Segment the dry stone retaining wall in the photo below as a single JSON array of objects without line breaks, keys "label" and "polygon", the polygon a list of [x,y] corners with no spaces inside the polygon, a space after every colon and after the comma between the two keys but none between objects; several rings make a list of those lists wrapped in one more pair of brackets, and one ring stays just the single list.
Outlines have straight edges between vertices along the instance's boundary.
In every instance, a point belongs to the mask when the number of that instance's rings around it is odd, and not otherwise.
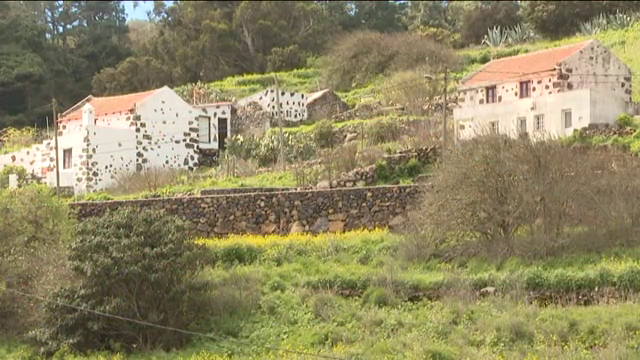
[{"label": "dry stone retaining wall", "polygon": [[401,185],[343,189],[276,192],[155,199],[97,202],[80,202],[70,204],[71,209],[76,212],[78,219],[101,215],[108,209],[112,210],[124,206],[162,210],[180,217],[186,220],[196,235],[203,236],[222,236],[230,234],[283,234],[305,232],[338,232],[364,228],[399,226],[406,221],[406,213],[415,207],[425,186],[418,185]]}]

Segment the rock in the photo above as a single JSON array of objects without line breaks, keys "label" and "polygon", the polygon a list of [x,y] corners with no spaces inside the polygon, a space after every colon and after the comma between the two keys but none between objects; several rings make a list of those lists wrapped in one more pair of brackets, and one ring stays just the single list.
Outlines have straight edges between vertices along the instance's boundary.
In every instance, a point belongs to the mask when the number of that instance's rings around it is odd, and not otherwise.
[{"label": "rock", "polygon": [[394,228],[403,224],[407,221],[407,219],[401,215],[397,215],[389,222],[389,226],[392,228]]},{"label": "rock", "polygon": [[364,187],[366,186],[366,182],[364,181],[358,181],[357,183],[356,181],[356,186],[359,187]]},{"label": "rock", "polygon": [[274,233],[277,228],[277,225],[269,222],[266,223],[262,225],[262,233],[265,234],[270,234]]},{"label": "rock", "polygon": [[289,234],[298,234],[303,233],[305,232],[305,228],[303,224],[299,221],[297,221],[292,224]]},{"label": "rock", "polygon": [[329,181],[325,180],[326,181],[320,181],[316,186],[317,189],[330,189],[331,187],[331,185]]},{"label": "rock", "polygon": [[428,174],[419,174],[413,179],[414,183],[425,183],[427,182],[429,178]]},{"label": "rock", "polygon": [[330,221],[329,224],[328,231],[332,233],[339,233],[344,232],[345,224],[345,222],[343,221]]},{"label": "rock", "polygon": [[328,216],[329,221],[344,221],[347,219],[347,215],[344,213],[341,213],[337,214],[333,214]]},{"label": "rock", "polygon": [[328,231],[329,229],[329,220],[325,217],[321,217],[316,220],[316,221],[312,227],[310,227],[310,231],[315,234],[317,234]]},{"label": "rock", "polygon": [[481,296],[490,296],[495,295],[497,290],[496,289],[495,287],[486,287],[482,289],[479,292]]},{"label": "rock", "polygon": [[357,139],[358,138],[358,134],[356,133],[348,133],[345,139],[345,143],[348,143],[353,141]]}]

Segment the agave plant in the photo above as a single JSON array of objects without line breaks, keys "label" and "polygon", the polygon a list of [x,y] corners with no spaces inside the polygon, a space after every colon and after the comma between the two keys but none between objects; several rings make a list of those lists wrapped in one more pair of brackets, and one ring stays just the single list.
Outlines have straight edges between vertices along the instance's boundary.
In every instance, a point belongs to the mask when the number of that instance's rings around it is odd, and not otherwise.
[{"label": "agave plant", "polygon": [[523,23],[524,24],[519,24],[512,28],[507,30],[507,40],[511,45],[518,44],[528,42],[536,39],[536,35],[533,29],[529,24]]},{"label": "agave plant", "polygon": [[580,24],[579,31],[581,35],[595,35],[602,31],[606,30],[608,27],[608,18],[602,14],[586,22]]},{"label": "agave plant", "polygon": [[607,20],[608,20],[608,24],[610,28],[615,29],[623,29],[629,27],[634,23],[636,19],[634,15],[631,15],[626,13],[616,12],[616,14],[610,15]]},{"label": "agave plant", "polygon": [[488,29],[488,34],[483,38],[483,43],[493,48],[499,47],[505,44],[507,40],[508,35],[506,30],[505,32],[499,25],[491,29]]}]

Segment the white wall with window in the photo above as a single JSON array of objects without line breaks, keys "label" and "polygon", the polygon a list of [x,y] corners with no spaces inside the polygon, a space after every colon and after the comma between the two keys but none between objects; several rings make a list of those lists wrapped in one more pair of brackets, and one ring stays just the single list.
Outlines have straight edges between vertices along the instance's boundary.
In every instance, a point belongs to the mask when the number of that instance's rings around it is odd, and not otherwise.
[{"label": "white wall with window", "polygon": [[[458,138],[465,139],[492,131],[497,127],[494,122],[498,122],[497,126],[499,133],[515,137],[527,132],[532,139],[547,137],[562,137],[571,135],[575,129],[579,129],[587,126],[591,123],[615,123],[618,116],[628,110],[628,105],[607,93],[592,89],[578,90],[534,98],[526,98],[508,102],[483,104],[459,107],[454,109],[454,116]],[[464,126],[459,126],[458,121],[464,120]]]},{"label": "white wall with window", "polygon": [[206,150],[215,149],[220,149],[224,148],[224,141],[231,136],[229,122],[231,118],[232,107],[231,103],[215,103],[213,104],[204,104],[194,106],[202,113],[196,118],[199,131],[199,147]]}]

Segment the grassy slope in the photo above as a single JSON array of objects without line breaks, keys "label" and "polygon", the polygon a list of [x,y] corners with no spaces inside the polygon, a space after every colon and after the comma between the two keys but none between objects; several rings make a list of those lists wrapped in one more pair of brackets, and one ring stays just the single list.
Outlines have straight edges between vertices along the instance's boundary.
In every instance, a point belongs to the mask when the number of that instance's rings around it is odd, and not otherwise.
[{"label": "grassy slope", "polygon": [[[517,294],[531,290],[549,289],[557,293],[606,285],[619,289],[640,290],[640,250],[614,251],[604,255],[577,256],[533,262],[515,258],[497,266],[478,260],[456,265],[445,265],[434,262],[423,266],[409,266],[397,258],[400,238],[380,231],[314,237],[303,235],[284,237],[237,236],[222,240],[205,240],[218,262],[205,275],[216,282],[216,304],[227,310],[211,321],[218,336],[261,344],[345,357],[352,355],[367,359],[395,358],[402,353],[406,359],[511,358],[630,358],[640,350],[640,307],[632,302],[612,305],[553,307],[543,308],[526,304]],[[221,359],[233,353],[238,359],[301,358],[256,347],[240,346],[230,339],[218,342],[199,340],[183,351],[132,356],[132,359]],[[450,291],[442,300],[410,302],[404,298],[406,290],[435,289],[449,283]],[[473,300],[469,290],[491,284],[517,297]],[[7,344],[0,346],[0,355],[11,360],[30,348]]]},{"label": "grassy slope", "polygon": [[[611,30],[600,33],[593,37],[581,36],[576,36],[555,41],[539,41],[529,44],[519,45],[500,50],[501,53],[506,54],[516,52],[518,48],[521,53],[576,43],[593,38],[597,39],[612,50],[614,54],[631,67],[634,73],[640,73],[640,59],[637,55],[640,51],[640,22],[631,27],[621,30]],[[210,89],[214,89],[237,99],[253,94],[273,85],[273,74],[255,74],[230,77],[223,80],[207,84]],[[316,67],[304,69],[277,73],[282,87],[292,91],[312,92],[322,88],[322,71]],[[373,93],[378,86],[383,86],[385,78],[381,77],[366,87],[351,90],[340,94],[349,104],[353,105],[360,101],[362,97]],[[457,51],[460,56],[471,58],[481,58],[484,53],[491,53],[487,47],[478,46]],[[468,65],[456,76],[461,77],[478,68],[481,64],[476,62]],[[635,77],[633,82],[634,88],[640,88],[640,77]],[[640,92],[635,92],[634,101],[640,101]]]}]

